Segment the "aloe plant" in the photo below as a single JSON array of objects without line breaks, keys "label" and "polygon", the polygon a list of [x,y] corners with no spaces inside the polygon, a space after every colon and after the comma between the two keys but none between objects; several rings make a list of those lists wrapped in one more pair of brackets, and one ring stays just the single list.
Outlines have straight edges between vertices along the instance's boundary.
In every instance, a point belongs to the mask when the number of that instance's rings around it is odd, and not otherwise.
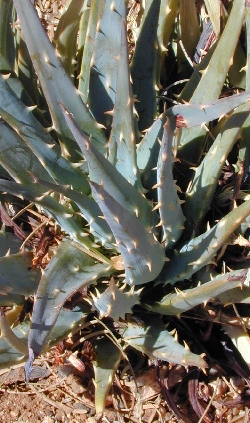
[{"label": "aloe plant", "polygon": [[[157,84],[164,69],[166,49],[171,38],[169,25],[174,26],[178,8],[177,2],[169,0],[147,1],[138,28],[134,31],[135,45],[133,60],[129,63],[126,23],[127,6],[124,0],[78,1],[75,9],[72,0],[62,18],[53,44],[49,39],[30,0],[6,0],[0,3],[1,12],[5,18],[1,20],[0,67],[0,113],[2,119],[0,133],[1,204],[11,203],[15,197],[28,200],[46,220],[60,227],[62,236],[49,252],[50,260],[44,270],[34,267],[32,248],[10,235],[4,224],[1,231],[0,286],[0,306],[14,306],[12,314],[1,311],[0,368],[26,360],[26,376],[28,380],[34,358],[80,327],[93,309],[101,319],[108,316],[117,322],[122,319],[123,324],[108,341],[102,337],[96,345],[96,409],[102,411],[109,385],[100,393],[100,381],[112,376],[128,344],[153,358],[205,369],[207,364],[202,353],[194,354],[176,341],[163,323],[162,316],[180,314],[227,292],[233,300],[244,285],[245,298],[249,297],[249,270],[237,269],[200,279],[200,287],[195,286],[196,275],[212,262],[231,234],[243,227],[250,212],[250,200],[242,201],[210,228],[205,230],[206,214],[211,206],[218,179],[227,156],[240,135],[241,127],[248,128],[249,91],[219,99],[239,37],[246,6],[243,0],[235,1],[222,35],[214,49],[207,70],[198,82],[196,70],[179,98],[185,98],[189,103],[175,105],[162,113],[157,108]],[[188,186],[172,176],[175,169],[173,148],[178,137],[180,153],[189,159],[199,157],[205,145],[204,126],[226,115],[222,124],[218,123],[216,139],[189,180],[191,186],[183,193],[177,184]],[[31,323],[26,319],[11,329],[9,322],[17,312],[15,306],[24,304],[26,295],[35,297]],[[148,290],[161,292],[162,286],[184,280],[190,279],[190,289],[161,296],[157,303],[152,303],[146,294]],[[22,85],[20,62],[11,59],[20,55],[23,44],[27,50],[25,55],[31,79],[36,75],[35,84]],[[64,309],[64,303],[82,288],[90,289],[86,300],[72,310]],[[227,39],[228,51],[223,50],[224,40],[237,14],[235,4],[239,7],[241,19],[237,19],[237,31]],[[140,305],[145,311],[145,322],[140,325],[133,323],[134,305]],[[218,69],[218,56],[224,65],[218,83],[214,87],[214,76]],[[104,347],[110,351],[108,370],[101,351]],[[205,2],[217,31],[218,26],[209,2]],[[247,164],[249,149],[247,145],[240,159]],[[15,13],[18,17],[18,26],[6,26],[6,22],[15,21]],[[182,20],[182,32],[189,23]],[[196,236],[190,228],[200,230]],[[73,63],[77,52],[77,68]],[[79,42],[84,46],[81,53]],[[75,68],[79,73],[75,79]]]}]

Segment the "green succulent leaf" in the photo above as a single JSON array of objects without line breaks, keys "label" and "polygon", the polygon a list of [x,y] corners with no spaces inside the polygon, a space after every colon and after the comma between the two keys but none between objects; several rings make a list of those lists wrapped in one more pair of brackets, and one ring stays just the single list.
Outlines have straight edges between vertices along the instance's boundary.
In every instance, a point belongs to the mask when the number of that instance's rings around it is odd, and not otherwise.
[{"label": "green succulent leaf", "polygon": [[78,207],[83,216],[89,224],[89,230],[90,234],[96,238],[96,242],[100,242],[106,248],[114,249],[115,240],[111,231],[106,221],[102,217],[102,213],[99,207],[95,201],[91,198],[76,191],[62,186],[49,183],[36,178],[37,182],[42,185],[55,192],[62,194],[66,197],[73,201]]},{"label": "green succulent leaf", "polygon": [[203,369],[208,366],[201,356],[191,352],[178,343],[172,335],[168,332],[163,324],[159,321],[152,322],[149,326],[141,326],[130,324],[128,326],[123,333],[123,339],[130,345],[148,356],[152,359],[157,359],[187,366],[196,366]]},{"label": "green succulent leaf", "polygon": [[165,283],[174,283],[179,280],[185,279],[190,277],[197,271],[210,262],[220,247],[224,244],[226,240],[238,227],[250,213],[250,200],[249,200],[234,209],[224,217],[213,227],[205,233],[197,237],[192,239],[182,247],[180,251],[176,252],[164,274]]},{"label": "green succulent leaf", "polygon": [[95,46],[94,41],[96,34],[97,23],[100,21],[100,17],[102,13],[103,8],[104,0],[92,0],[90,6],[89,17],[88,21],[87,28],[80,28],[80,37],[83,31],[86,32],[86,36],[84,38],[84,47],[82,56],[80,72],[79,77],[79,84],[78,88],[81,95],[85,104],[87,104],[89,93],[89,84],[90,76],[91,60],[93,55],[93,51]]},{"label": "green succulent leaf", "polygon": [[1,338],[6,338],[7,341],[9,345],[22,354],[27,355],[28,353],[28,349],[27,342],[26,342],[22,340],[13,332],[2,308],[0,308],[0,322],[1,334]]},{"label": "green succulent leaf", "polygon": [[246,91],[235,95],[210,102],[206,104],[199,105],[187,104],[182,104],[173,106],[170,110],[176,116],[177,120],[176,125],[190,128],[196,126],[204,126],[208,122],[220,118],[227,113],[246,102],[249,102],[250,98],[250,92]]},{"label": "green succulent leaf", "polygon": [[[142,173],[141,177],[143,184],[144,188],[150,190],[157,182],[157,175],[155,165],[158,159],[160,148],[160,141],[162,140],[163,132],[163,127],[166,122],[166,114],[164,113],[157,119],[146,133],[141,142],[137,146],[137,151],[136,151],[138,167]],[[156,198],[153,199],[157,200]]]},{"label": "green succulent leaf", "polygon": [[225,305],[227,305],[233,303],[237,303],[250,304],[250,292],[249,287],[247,287],[243,286],[240,290],[236,288],[232,289],[229,290],[217,296],[216,299],[221,303]]},{"label": "green succulent leaf", "polygon": [[24,0],[21,2],[18,0],[12,0],[18,15],[20,25],[35,69],[38,76],[52,116],[54,126],[63,141],[68,152],[72,157],[79,158],[75,151],[77,147],[65,122],[62,111],[58,104],[61,102],[73,113],[80,126],[85,130],[87,134],[91,134],[93,138],[100,147],[106,144],[107,140],[97,123],[86,106],[82,101],[80,96],[63,67],[52,46],[38,16],[35,8],[30,0]]},{"label": "green succulent leaf", "polygon": [[[98,2],[99,13],[94,42],[93,53],[91,63],[89,87],[89,106],[97,121],[105,126],[109,132],[112,119],[106,112],[113,110],[117,88],[118,68],[117,58],[121,52],[121,32],[122,22],[126,21],[126,5],[124,0],[116,0],[115,2],[110,0]],[[62,103],[68,108],[66,103]],[[101,95],[102,101],[99,100]]]},{"label": "green succulent leaf", "polygon": [[137,140],[135,126],[135,120],[133,114],[133,101],[128,63],[129,63],[128,54],[127,35],[125,23],[123,20],[121,27],[121,44],[119,57],[117,58],[118,64],[117,88],[113,113],[112,129],[109,141],[109,160],[128,181],[140,191],[142,191],[140,176],[136,161],[136,146]]},{"label": "green succulent leaf", "polygon": [[[19,304],[24,303],[25,296],[33,295],[36,291],[41,275],[40,271],[32,266],[33,252],[23,252],[0,257],[0,305],[12,305],[14,302]],[[3,240],[2,235],[1,238]]]},{"label": "green succulent leaf", "polygon": [[72,75],[74,71],[74,62],[73,57],[76,57],[76,42],[79,25],[80,20],[83,13],[86,8],[86,0],[75,0],[70,2],[66,10],[61,17],[58,23],[57,29],[54,37],[53,42],[59,55],[61,61],[68,75]]},{"label": "green succulent leaf", "polygon": [[6,124],[2,120],[0,128],[0,162],[2,166],[8,173],[12,178],[18,182],[29,184],[33,182],[33,179],[30,173],[36,174],[37,176],[42,178],[46,180],[53,181],[45,168],[41,164],[33,152],[23,141],[21,137]]},{"label": "green succulent leaf", "polygon": [[245,296],[250,294],[249,286],[250,278],[250,272],[245,269],[241,269],[230,272],[223,275],[219,275],[210,281],[194,288],[183,291],[177,291],[177,293],[172,293],[165,296],[163,298],[160,302],[148,306],[149,309],[155,312],[165,315],[178,315],[191,309],[202,303],[206,303],[211,299],[219,296],[226,291],[230,291],[237,287],[241,290],[244,285],[248,287],[247,292],[245,291]]},{"label": "green succulent leaf", "polygon": [[133,286],[129,291],[125,289],[126,285],[122,287],[118,288],[113,278],[111,278],[108,288],[102,293],[95,296],[93,294],[93,306],[98,310],[100,319],[108,316],[112,318],[117,321],[121,318],[125,318],[125,313],[132,313],[132,308],[134,305],[139,303],[140,294],[142,290],[140,289],[135,291]]},{"label": "green succulent leaf", "polygon": [[137,215],[146,226],[153,226],[158,222],[158,217],[156,213],[152,212],[152,208],[150,204],[143,195],[124,178],[118,171],[95,147],[90,140],[79,127],[72,116],[64,108],[65,118],[82,152],[88,163],[90,180],[99,184],[101,181],[106,192],[114,197],[121,206]]},{"label": "green succulent leaf", "polygon": [[239,0],[237,3],[233,3],[225,28],[220,37],[208,66],[202,77],[200,82],[192,97],[191,102],[193,104],[200,104],[212,101],[220,95],[229,67],[232,63],[232,59],[239,39],[239,37],[245,17],[245,5],[244,0]]},{"label": "green succulent leaf", "polygon": [[52,259],[47,267],[43,272],[36,294],[32,317],[32,322],[28,337],[29,355],[30,359],[39,355],[48,338],[51,331],[66,300],[79,290],[92,284],[97,282],[98,278],[109,275],[111,267],[106,264],[97,263],[69,240],[64,240],[58,248],[56,254]]},{"label": "green succulent leaf", "polygon": [[[47,344],[44,347],[44,352],[49,350],[70,334],[74,334],[79,328],[86,318],[90,311],[90,307],[84,304],[83,303],[71,310],[62,309],[54,326],[49,336]],[[22,363],[27,359],[27,354],[21,353],[19,352],[9,344],[8,339],[4,337],[0,337],[0,369],[5,368]],[[29,319],[27,319],[16,326],[12,331],[22,342],[28,344],[28,335],[30,327],[30,323]],[[28,353],[28,346],[27,351]]]},{"label": "green succulent leaf", "polygon": [[232,149],[233,146],[238,139],[243,125],[249,114],[250,105],[249,102],[241,106],[236,109],[227,121],[224,127],[215,140],[213,144],[205,156],[201,163],[195,170],[195,174],[191,185],[188,191],[186,199],[185,209],[189,217],[189,221],[193,224],[199,225],[202,221],[206,213],[210,209],[211,202],[217,186],[217,182],[224,166],[226,158]]},{"label": "green succulent leaf", "polygon": [[28,333],[30,326],[29,320],[26,320],[12,330],[16,337],[17,336],[20,342],[26,342],[26,351],[23,353],[20,352],[9,343],[6,337],[0,337],[0,368],[6,368],[24,362],[27,357],[28,352],[27,341]]},{"label": "green succulent leaf", "polygon": [[173,178],[172,167],[173,158],[172,155],[172,144],[174,133],[169,120],[164,126],[163,138],[162,139],[157,166],[157,183],[158,205],[160,216],[160,222],[162,227],[163,237],[162,241],[165,245],[166,248],[171,248],[172,245],[178,241],[183,231],[184,225],[184,216],[181,207],[181,203],[177,193],[177,188]]},{"label": "green succulent leaf", "polygon": [[20,239],[12,233],[1,230],[0,233],[0,257],[1,257],[5,256],[8,252],[8,254],[15,254],[19,252],[22,243],[21,239]]},{"label": "green succulent leaf", "polygon": [[159,274],[164,264],[165,259],[165,255],[163,247],[154,237],[153,233],[143,225],[140,219],[130,212],[122,207],[119,203],[100,186],[95,183],[91,182],[92,192],[95,199],[98,204],[116,239],[117,247],[121,254],[124,262],[125,274],[125,282],[131,285],[139,285],[154,280]]},{"label": "green succulent leaf", "polygon": [[[60,147],[54,143],[52,144],[45,143],[42,138],[38,135],[26,125],[12,115],[0,108],[1,117],[18,133],[13,133],[12,137],[7,137],[5,132],[11,132],[10,127],[1,125],[1,131],[0,135],[2,139],[6,137],[8,141],[7,145],[2,143],[2,148],[5,147],[2,153],[2,158],[1,163],[7,170],[12,165],[10,174],[13,175],[15,172],[20,174],[20,167],[23,166],[26,171],[25,176],[21,181],[19,176],[19,181],[25,183],[28,178],[33,180],[31,173],[43,179],[52,183],[54,179],[62,184],[69,184],[81,192],[89,193],[89,186],[86,179],[86,175],[80,170],[75,167],[61,155]],[[14,163],[13,156],[19,164]],[[13,154],[13,149],[16,149],[16,155]],[[8,161],[8,154],[12,157]],[[28,164],[26,159],[30,157]],[[21,136],[23,141],[19,140]]]},{"label": "green succulent leaf", "polygon": [[[199,82],[190,100],[191,104],[204,104],[218,98],[220,94],[233,58],[234,53],[239,40],[239,37],[245,17],[245,4],[244,0],[240,0],[237,2],[233,2],[231,11],[224,30],[222,33],[214,50],[208,65]],[[183,133],[180,141],[181,147],[186,146],[185,151],[187,151],[190,159],[195,162],[197,158],[199,158],[201,154],[206,131],[204,129],[192,128],[182,132]],[[197,148],[193,148],[194,140],[196,140],[195,144]]]},{"label": "green succulent leaf", "polygon": [[[137,163],[140,170],[143,171],[148,165],[151,161],[152,165],[156,162],[158,157],[160,146],[159,140],[163,139],[162,138],[163,132],[163,126],[166,121],[166,114],[164,113],[155,121],[146,133],[142,140],[137,146],[136,157],[137,155]],[[157,149],[155,154],[152,158],[152,154],[155,144],[157,145]]]},{"label": "green succulent leaf", "polygon": [[134,103],[139,116],[138,126],[140,131],[147,129],[152,125],[156,115],[156,65],[157,55],[155,46],[157,42],[157,30],[161,0],[149,0],[146,4],[142,23],[140,27],[140,32],[137,40],[133,58],[131,65],[131,74],[133,85],[133,92],[138,102]]},{"label": "green succulent leaf", "polygon": [[106,398],[110,389],[112,385],[114,376],[119,365],[122,355],[121,351],[118,348],[110,339],[106,338],[101,338],[96,342],[94,350],[95,350],[95,358],[93,364],[94,366],[95,378],[94,382],[95,386],[95,408],[97,414],[103,412],[106,404]]},{"label": "green succulent leaf", "polygon": [[0,74],[0,105],[1,109],[10,115],[17,120],[21,122],[26,125],[31,131],[35,132],[38,137],[42,140],[49,145],[55,144],[49,134],[45,131],[43,127],[40,123],[35,117],[32,112],[36,107],[28,107],[18,98],[17,94],[13,91],[8,83],[9,78],[8,80]]},{"label": "green succulent leaf", "polygon": [[161,0],[161,3],[159,17],[159,21],[157,31],[157,36],[159,47],[162,53],[162,60],[167,53],[167,49],[169,44],[170,37],[172,32],[179,7],[179,0]]},{"label": "green succulent leaf", "polygon": [[0,67],[1,71],[8,71],[10,68],[10,66],[8,58],[8,50],[7,46],[9,39],[8,41],[9,30],[8,26],[9,16],[11,4],[11,0],[5,0],[0,3],[0,12],[2,19],[1,17],[0,28]]},{"label": "green succulent leaf", "polygon": [[[207,367],[202,355],[197,355],[180,345],[163,323],[163,315],[179,315],[202,303],[218,301],[224,304],[235,302],[249,303],[249,273],[246,262],[234,263],[233,270],[225,274],[216,274],[214,259],[219,248],[218,261],[230,241],[231,233],[244,233],[243,245],[248,247],[250,204],[248,192],[250,163],[249,144],[249,124],[250,76],[248,63],[249,51],[249,6],[245,0],[224,3],[221,9],[219,0],[204,0],[207,14],[212,23],[217,40],[210,48],[211,36],[206,46],[199,52],[204,32],[197,45],[201,28],[206,29],[202,8],[196,8],[194,0],[147,0],[133,3],[122,0],[69,0],[53,34],[47,31],[38,15],[42,3],[29,0],[2,0],[0,4],[0,217],[0,306],[13,306],[5,315],[1,310],[0,367],[6,367],[28,359],[25,368],[28,381],[34,358],[69,334],[74,333],[93,310],[99,312],[100,318],[116,321],[111,330],[97,331],[94,343],[95,353],[96,412],[104,411],[106,398],[125,346],[130,345],[150,357],[188,366]],[[41,216],[52,218],[61,228],[62,241],[57,246],[49,246],[50,262],[45,270],[35,270],[33,249],[37,242],[47,242],[46,237],[38,241],[40,233],[34,237],[31,213],[36,213],[35,208],[23,207],[26,201],[34,203]],[[215,196],[216,183],[226,160],[240,169],[235,172],[235,190],[230,183]],[[158,290],[157,284],[171,284],[191,278],[193,289],[166,294],[166,286]],[[228,332],[248,364],[249,336],[241,344],[242,332]],[[33,315],[19,324],[19,314],[27,297],[35,297]],[[207,212],[211,206],[214,211],[214,226],[206,231]],[[81,289],[90,287],[88,299],[81,298],[79,306],[73,307]],[[235,199],[234,208],[228,215],[225,201]],[[206,123],[219,120],[212,132],[207,132]],[[173,166],[172,150],[178,143],[178,158]],[[181,187],[180,199],[187,197],[182,210],[175,178]],[[198,223],[199,235],[190,240],[191,232]],[[177,97],[182,104],[172,100],[185,82],[184,90]],[[229,95],[239,87],[246,91],[236,95]],[[157,99],[157,91],[164,89],[164,94]],[[198,65],[191,62],[199,57]],[[193,174],[191,166],[198,166]],[[25,223],[20,228],[20,217]],[[176,106],[168,107],[171,100]],[[26,229],[31,236],[27,241]],[[239,149],[233,147],[238,140]]]},{"label": "green succulent leaf", "polygon": [[98,250],[96,245],[90,240],[88,233],[84,232],[82,228],[73,217],[74,215],[74,210],[60,203],[54,198],[48,195],[48,192],[38,184],[34,184],[30,186],[19,184],[13,182],[0,179],[0,190],[8,192],[12,194],[36,203],[36,204],[41,206],[49,215],[53,217],[56,221],[70,236],[74,240],[78,243],[97,259],[101,260],[103,262],[111,264],[110,260],[101,254]]}]

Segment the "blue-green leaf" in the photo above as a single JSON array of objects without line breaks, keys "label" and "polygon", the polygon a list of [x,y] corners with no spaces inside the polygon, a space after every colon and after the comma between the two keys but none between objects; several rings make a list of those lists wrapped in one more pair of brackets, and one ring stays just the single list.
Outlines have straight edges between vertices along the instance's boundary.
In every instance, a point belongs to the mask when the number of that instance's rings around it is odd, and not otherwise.
[{"label": "blue-green leaf", "polygon": [[52,259],[47,267],[43,272],[36,294],[32,317],[32,322],[28,340],[29,350],[31,349],[35,357],[39,355],[56,321],[60,311],[66,300],[81,288],[89,286],[91,284],[96,283],[98,278],[109,274],[111,267],[110,265],[97,263],[69,240],[64,240],[58,248],[56,254]]},{"label": "blue-green leaf", "polygon": [[160,321],[153,321],[147,326],[142,326],[130,324],[128,326],[123,333],[123,339],[130,345],[148,356],[152,359],[157,359],[167,361],[171,363],[180,364],[184,366],[196,366],[203,369],[207,366],[205,362],[201,356],[193,353],[178,343],[174,338],[166,329]]},{"label": "blue-green leaf", "polygon": [[160,272],[164,264],[165,258],[164,250],[161,244],[155,239],[153,234],[150,229],[145,227],[139,218],[124,208],[98,184],[91,182],[93,195],[110,227],[116,239],[117,247],[121,253],[124,263],[126,282],[132,285],[138,285],[146,283],[155,279]]}]

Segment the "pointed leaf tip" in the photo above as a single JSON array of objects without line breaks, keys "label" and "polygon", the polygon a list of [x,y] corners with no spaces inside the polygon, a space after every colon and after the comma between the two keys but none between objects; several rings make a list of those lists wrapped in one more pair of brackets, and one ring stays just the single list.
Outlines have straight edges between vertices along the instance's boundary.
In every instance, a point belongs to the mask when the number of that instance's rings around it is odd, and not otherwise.
[{"label": "pointed leaf tip", "polygon": [[33,369],[32,366],[35,359],[35,357],[33,349],[29,347],[29,357],[26,363],[24,368],[25,372],[25,376],[26,382],[27,383],[29,382],[32,370]]}]

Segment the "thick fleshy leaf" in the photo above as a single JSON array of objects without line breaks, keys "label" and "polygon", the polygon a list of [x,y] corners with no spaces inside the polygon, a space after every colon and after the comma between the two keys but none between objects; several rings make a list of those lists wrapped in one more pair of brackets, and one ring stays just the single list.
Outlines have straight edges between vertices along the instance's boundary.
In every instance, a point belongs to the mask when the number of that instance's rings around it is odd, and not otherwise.
[{"label": "thick fleshy leaf", "polygon": [[102,338],[96,341],[95,348],[95,358],[93,362],[95,377],[94,381],[95,387],[95,406],[97,414],[103,412],[104,408],[105,408],[106,398],[111,387],[113,382],[113,379],[122,357],[122,354],[118,347],[108,338]]},{"label": "thick fleshy leaf", "polygon": [[51,215],[62,228],[66,232],[70,235],[71,238],[88,250],[90,254],[94,254],[95,258],[99,259],[103,262],[110,263],[110,260],[99,252],[96,245],[91,241],[88,233],[84,233],[82,228],[73,217],[74,213],[74,210],[61,204],[54,198],[46,194],[46,190],[39,185],[41,184],[34,184],[29,186],[15,183],[13,182],[0,179],[0,190],[6,191],[20,197],[34,202],[39,205]]},{"label": "thick fleshy leaf", "polygon": [[[109,131],[112,119],[106,112],[113,110],[117,86],[117,73],[118,63],[117,58],[121,52],[121,29],[122,21],[126,21],[126,2],[119,0],[114,1],[110,0],[100,1],[94,3],[93,7],[98,7],[99,18],[95,29],[94,40],[89,41],[94,44],[90,67],[89,96],[88,101],[90,108],[97,121],[105,126]],[[65,102],[64,105],[68,108]]]},{"label": "thick fleshy leaf", "polygon": [[[15,161],[21,154],[16,171],[18,176],[20,173],[20,167],[23,166],[22,160],[26,166],[26,174],[28,173],[29,178],[32,179],[31,174],[51,182],[54,180],[62,184],[67,184],[72,185],[74,189],[84,193],[89,193],[89,187],[84,172],[74,166],[62,156],[60,148],[57,144],[45,143],[39,135],[27,125],[2,109],[0,107],[0,116],[16,131],[15,138],[17,138],[16,145],[7,145],[11,142],[9,141],[3,152],[3,160],[0,156],[0,160],[4,166],[6,159],[6,152],[10,151],[12,152],[15,147],[16,155]],[[30,166],[23,158],[24,155],[30,157],[31,155]],[[36,163],[39,159],[40,163],[40,168]],[[25,183],[25,180],[21,180],[19,176],[19,181]],[[33,167],[36,164],[36,168]]]},{"label": "thick fleshy leaf", "polygon": [[[47,171],[39,161],[32,150],[27,146],[19,135],[2,120],[0,128],[0,163],[8,173],[15,181],[28,184],[33,183],[31,173],[35,174],[39,177],[52,182],[53,180]],[[49,148],[49,146],[40,140],[40,145]]]},{"label": "thick fleshy leaf", "polygon": [[26,342],[22,340],[17,336],[15,334],[12,330],[9,323],[8,319],[5,314],[2,308],[0,308],[0,320],[1,338],[5,338],[10,346],[17,350],[18,351],[22,354],[27,355],[28,353],[28,349],[27,342]]},{"label": "thick fleshy leaf", "polygon": [[8,34],[8,26],[9,16],[11,4],[11,0],[5,0],[0,3],[0,12],[1,16],[0,29],[0,71],[9,71],[10,67],[9,61],[8,58],[8,40]]},{"label": "thick fleshy leaf", "polygon": [[160,10],[159,17],[157,32],[157,37],[159,48],[162,53],[162,59],[164,59],[167,53],[167,49],[169,44],[170,37],[174,26],[179,7],[179,0],[161,0]]},{"label": "thick fleshy leaf", "polygon": [[0,101],[0,107],[7,113],[11,115],[16,119],[26,125],[28,128],[36,133],[38,137],[42,139],[46,144],[50,145],[54,144],[52,137],[45,131],[42,125],[38,121],[33,114],[34,107],[27,107],[19,98],[15,92],[11,88],[9,83],[8,85],[8,79],[4,78],[0,73],[0,94],[1,92]]},{"label": "thick fleshy leaf", "polygon": [[232,289],[229,290],[221,294],[216,297],[219,302],[225,305],[227,305],[233,303],[237,303],[250,304],[250,291],[249,287],[245,287],[243,286],[240,290],[236,288]]},{"label": "thick fleshy leaf", "polygon": [[148,356],[152,359],[157,359],[167,361],[171,363],[180,364],[186,366],[196,366],[203,369],[207,366],[205,362],[201,356],[193,353],[179,344],[160,321],[153,322],[148,326],[141,326],[129,324],[127,329],[123,333],[123,339],[130,345]]},{"label": "thick fleshy leaf", "polygon": [[[163,126],[166,121],[166,117],[165,112],[154,122],[141,141],[137,146],[137,154],[136,152],[137,159],[137,163],[140,170],[143,171],[149,164],[151,162],[153,167],[153,165],[157,160],[160,147],[159,141],[161,141],[163,133]],[[155,154],[152,159],[152,151],[156,143],[157,148]]]},{"label": "thick fleshy leaf", "polygon": [[74,60],[76,56],[76,41],[79,28],[79,24],[81,17],[83,13],[86,8],[86,0],[74,0],[69,3],[67,8],[59,20],[55,35],[53,41],[62,63],[69,76],[73,75],[75,65]]},{"label": "thick fleshy leaf", "polygon": [[221,173],[227,157],[241,133],[243,125],[249,115],[250,104],[249,102],[237,108],[227,121],[221,132],[220,132],[199,166],[195,170],[195,174],[191,185],[188,191],[186,199],[185,209],[190,221],[194,225],[199,225],[210,207],[211,202],[216,189],[219,177]]},{"label": "thick fleshy leaf", "polygon": [[[182,42],[187,55],[191,58],[193,56],[200,37],[200,28],[199,23],[197,17],[197,10],[195,2],[192,0],[180,0],[179,10],[180,28],[180,38]],[[177,57],[178,63],[178,69],[180,74],[184,73],[185,71],[190,65],[186,59],[182,50],[178,45]]]},{"label": "thick fleshy leaf", "polygon": [[176,126],[182,127],[186,127],[191,128],[197,126],[204,126],[208,122],[217,119],[221,117],[235,108],[241,105],[246,102],[250,101],[250,91],[246,91],[235,95],[210,102],[206,104],[199,105],[187,104],[182,104],[173,106],[170,110],[176,117]]},{"label": "thick fleshy leaf", "polygon": [[170,119],[164,126],[163,136],[157,165],[157,183],[158,205],[160,216],[160,223],[162,228],[163,236],[162,242],[164,243],[166,248],[171,248],[179,239],[183,231],[185,218],[181,207],[181,203],[177,193],[177,188],[173,177],[172,168],[173,157],[172,156],[172,143],[174,135],[174,130],[171,126]]},{"label": "thick fleshy leaf", "polygon": [[2,257],[6,255],[9,250],[10,255],[11,254],[16,254],[19,252],[22,242],[19,238],[17,238],[14,234],[10,232],[6,232],[1,230],[0,233],[0,257]]},{"label": "thick fleshy leaf", "polygon": [[213,26],[213,29],[217,37],[220,35],[220,11],[221,5],[220,0],[204,0],[208,13],[208,14]]},{"label": "thick fleshy leaf", "polygon": [[[22,353],[18,351],[14,347],[10,345],[5,337],[0,337],[0,368],[7,368],[13,365],[20,364],[26,360],[28,351],[28,346],[27,349],[27,353]],[[27,343],[28,332],[29,330],[30,324],[29,320],[26,320],[13,329],[14,334],[22,341]]]},{"label": "thick fleshy leaf", "polygon": [[194,273],[210,262],[220,247],[224,244],[226,240],[238,227],[250,213],[250,199],[233,210],[220,220],[216,225],[206,232],[197,237],[192,239],[182,247],[180,251],[176,251],[174,257],[171,258],[171,262],[165,267],[163,278],[165,283],[174,283],[177,281],[191,277]]},{"label": "thick fleshy leaf", "polygon": [[164,250],[161,244],[155,239],[153,234],[150,229],[145,227],[139,218],[124,208],[98,184],[91,182],[92,192],[94,197],[111,229],[116,240],[117,246],[122,256],[124,264],[126,279],[126,283],[133,285],[138,285],[146,283],[155,279],[160,272],[164,264],[165,258]]},{"label": "thick fleshy leaf", "polygon": [[[249,287],[250,277],[250,272],[246,269],[241,270],[236,270],[223,275],[219,275],[210,281],[207,282],[194,288],[183,291],[179,291],[164,296],[161,301],[147,307],[154,312],[156,312],[165,315],[178,315],[191,309],[202,303],[207,303],[212,298],[218,297],[221,294],[234,288],[238,287],[240,292],[243,285]],[[248,297],[250,294],[250,290],[248,287]]]},{"label": "thick fleshy leaf", "polygon": [[[90,311],[90,306],[83,304],[78,305],[72,310],[62,309],[48,339],[48,341],[44,347],[44,352],[49,350],[59,342],[64,339],[70,334],[72,334],[77,331],[86,318]],[[0,337],[0,369],[10,368],[10,366],[19,364],[23,362],[27,359],[27,355],[20,353],[16,349],[9,345],[8,341],[5,337]],[[30,321],[27,319],[13,329],[14,334],[23,342],[28,343],[28,334],[30,327]]]},{"label": "thick fleshy leaf", "polygon": [[56,321],[60,311],[67,299],[80,289],[88,286],[96,282],[99,277],[108,275],[111,267],[106,264],[97,263],[91,258],[78,248],[70,240],[64,240],[60,245],[56,253],[43,273],[38,289],[36,293],[33,311],[31,328],[29,334],[29,352],[34,354],[35,357],[39,355],[48,338],[51,331]]},{"label": "thick fleshy leaf", "polygon": [[121,42],[120,53],[118,59],[118,68],[117,87],[114,106],[112,128],[109,143],[109,160],[128,181],[140,191],[142,191],[140,176],[136,161],[136,135],[138,131],[135,130],[135,120],[133,114],[133,100],[130,80],[127,35],[125,24],[123,20],[121,27]]},{"label": "thick fleshy leaf", "polygon": [[113,278],[111,278],[108,288],[102,293],[95,296],[93,294],[93,305],[99,313],[100,320],[104,317],[110,317],[118,321],[120,317],[125,319],[125,313],[132,313],[132,308],[134,305],[139,303],[139,299],[141,291],[141,289],[135,291],[133,286],[130,290],[125,290],[126,286],[120,287],[118,288]]},{"label": "thick fleshy leaf", "polygon": [[60,185],[51,184],[36,178],[37,182],[46,187],[56,192],[58,192],[76,203],[80,210],[83,216],[89,224],[89,230],[90,234],[94,236],[98,242],[105,246],[105,248],[109,248],[114,249],[115,240],[111,231],[106,221],[102,219],[102,213],[98,205],[93,199],[86,196],[74,190],[69,189],[64,187]]},{"label": "thick fleshy leaf", "polygon": [[136,214],[146,226],[150,226],[152,227],[158,222],[158,217],[156,213],[152,212],[152,208],[150,204],[142,194],[125,179],[122,175],[95,147],[90,140],[79,127],[72,116],[67,112],[63,106],[65,118],[82,152],[88,163],[90,180],[99,184],[102,182],[104,189],[120,203],[122,207]]},{"label": "thick fleshy leaf", "polygon": [[[193,105],[198,104],[202,105],[219,98],[229,69],[233,61],[233,58],[236,47],[239,42],[239,38],[245,18],[245,0],[240,0],[237,2],[233,2],[231,10],[225,27],[215,47],[211,52],[212,54],[208,63],[203,72],[201,72],[202,76],[197,78],[197,72],[196,69],[194,73],[196,76],[196,88],[191,98],[185,99],[192,103]],[[196,162],[200,157],[203,149],[206,132],[204,128],[192,128],[183,130],[180,142],[181,151],[186,153],[191,161]]]},{"label": "thick fleshy leaf", "polygon": [[64,142],[66,148],[72,157],[78,157],[75,151],[77,147],[66,124],[61,110],[58,103],[61,102],[74,114],[75,118],[83,129],[93,137],[102,150],[107,141],[102,131],[86,106],[82,101],[80,96],[66,72],[55,51],[46,33],[38,16],[35,8],[30,0],[13,0],[14,5],[17,12],[19,21],[35,70],[37,74],[45,96],[53,119],[54,126]]},{"label": "thick fleshy leaf", "polygon": [[[0,305],[12,305],[14,302],[19,304],[24,302],[25,296],[34,295],[41,277],[41,272],[32,266],[33,252],[21,252],[23,253],[12,254],[4,257],[0,257]],[[4,237],[0,237],[3,241]]]},{"label": "thick fleshy leaf", "polygon": [[[141,177],[143,185],[145,189],[151,190],[153,186],[157,183],[157,178],[156,165],[159,155],[160,147],[160,143],[162,139],[163,133],[163,127],[166,121],[166,117],[165,112],[157,119],[146,133],[144,137],[141,142],[137,146],[137,150],[136,154],[137,158],[137,163],[139,168],[142,173]],[[157,201],[156,190],[152,193],[154,201]]]},{"label": "thick fleshy leaf", "polygon": [[133,92],[139,102],[134,103],[139,116],[139,121],[138,123],[140,131],[147,129],[152,125],[156,115],[156,73],[157,67],[156,63],[158,58],[156,49],[157,39],[157,31],[161,0],[147,0],[142,22],[140,26],[139,36],[137,40],[133,58],[131,65],[131,74],[133,86]]},{"label": "thick fleshy leaf", "polygon": [[[84,41],[83,42],[84,45],[82,57],[81,66],[79,77],[79,84],[78,88],[85,104],[87,104],[88,100],[89,92],[89,84],[90,76],[91,60],[93,55],[93,51],[95,46],[94,41],[96,33],[96,28],[102,14],[103,6],[105,0],[91,0],[88,22],[87,28],[80,27],[80,32],[79,36],[81,37],[83,32]],[[85,32],[86,36],[84,37]]]}]

